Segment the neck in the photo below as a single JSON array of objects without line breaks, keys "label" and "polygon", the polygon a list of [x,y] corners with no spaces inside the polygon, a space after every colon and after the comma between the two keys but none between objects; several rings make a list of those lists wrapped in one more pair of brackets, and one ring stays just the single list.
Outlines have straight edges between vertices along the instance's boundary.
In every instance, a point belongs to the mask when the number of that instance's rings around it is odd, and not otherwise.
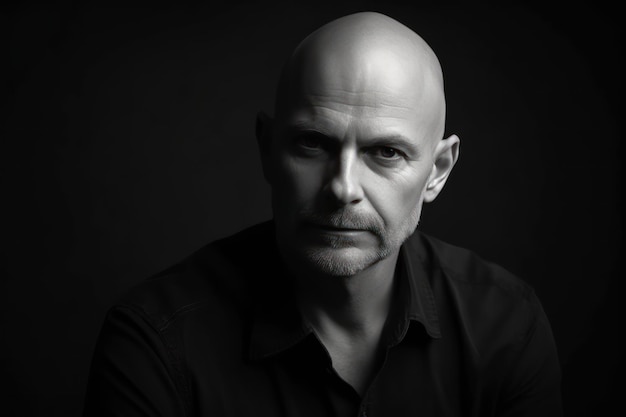
[{"label": "neck", "polygon": [[333,328],[348,335],[356,335],[379,334],[382,330],[390,308],[396,263],[398,256],[397,252],[353,276],[340,277],[306,273],[298,275],[298,298],[301,309],[304,315],[318,332],[325,333],[325,329]]},{"label": "neck", "polygon": [[362,396],[374,376],[381,360],[381,337],[391,305],[395,270],[398,252],[365,270],[351,277],[322,276],[310,274],[298,275],[298,297],[302,313],[311,324],[320,340],[326,348],[331,358],[334,370]]}]

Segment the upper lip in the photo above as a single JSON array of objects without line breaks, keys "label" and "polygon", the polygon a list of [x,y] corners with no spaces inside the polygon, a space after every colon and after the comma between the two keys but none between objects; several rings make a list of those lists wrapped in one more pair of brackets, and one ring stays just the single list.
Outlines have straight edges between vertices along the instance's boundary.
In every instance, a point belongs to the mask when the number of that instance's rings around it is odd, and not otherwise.
[{"label": "upper lip", "polygon": [[346,227],[334,225],[326,223],[309,223],[311,226],[324,229],[328,229],[338,231],[359,231],[362,229],[359,229],[351,227]]}]

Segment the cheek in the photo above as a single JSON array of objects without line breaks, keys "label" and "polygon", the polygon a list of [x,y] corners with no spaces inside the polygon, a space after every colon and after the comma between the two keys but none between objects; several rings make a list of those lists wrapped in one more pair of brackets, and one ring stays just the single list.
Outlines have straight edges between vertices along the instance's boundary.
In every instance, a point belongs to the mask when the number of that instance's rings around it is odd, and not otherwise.
[{"label": "cheek", "polygon": [[274,165],[276,168],[275,182],[272,186],[276,198],[283,202],[290,202],[290,204],[305,204],[314,197],[320,188],[323,169],[316,164],[283,155],[277,158]]},{"label": "cheek", "polygon": [[372,190],[378,190],[369,193],[369,198],[371,203],[387,225],[393,227],[404,223],[409,216],[413,213],[416,207],[422,204],[424,191],[427,179],[427,175],[420,175],[415,172],[410,175],[399,176],[392,178],[377,178],[376,181],[372,181]]}]

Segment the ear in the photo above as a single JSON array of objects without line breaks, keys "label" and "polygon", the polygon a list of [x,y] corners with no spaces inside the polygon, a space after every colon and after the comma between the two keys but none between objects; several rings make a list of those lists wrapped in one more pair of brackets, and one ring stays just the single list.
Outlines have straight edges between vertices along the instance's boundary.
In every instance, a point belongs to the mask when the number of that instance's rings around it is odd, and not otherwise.
[{"label": "ear", "polygon": [[449,138],[443,139],[436,145],[434,163],[425,189],[424,196],[424,202],[432,202],[438,195],[443,188],[452,169],[457,160],[459,155],[460,139],[455,135],[451,135]]},{"label": "ear", "polygon": [[271,153],[272,131],[273,119],[263,112],[258,112],[256,122],[256,137],[261,159],[262,167],[264,176],[267,182],[271,184]]}]

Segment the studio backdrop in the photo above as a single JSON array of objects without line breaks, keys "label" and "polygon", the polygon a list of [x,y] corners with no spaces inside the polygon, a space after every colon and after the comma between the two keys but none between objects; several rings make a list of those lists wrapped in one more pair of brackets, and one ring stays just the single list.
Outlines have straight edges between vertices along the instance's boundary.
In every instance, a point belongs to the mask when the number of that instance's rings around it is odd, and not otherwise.
[{"label": "studio backdrop", "polygon": [[7,100],[2,128],[2,278],[0,290],[0,370],[4,386],[0,406],[20,416],[80,416],[92,350],[106,310],[129,288],[209,242],[271,217],[268,186],[263,180],[254,133],[256,112],[262,110],[272,114],[275,88],[283,61],[304,36],[328,21],[351,12],[369,9],[385,13],[417,31],[438,54],[444,71],[447,106],[446,133],[461,137],[460,159],[440,197],[425,207],[419,228],[450,243],[466,247],[514,272],[534,287],[552,324],[563,369],[564,405],[569,416],[601,415],[617,402],[617,368],[624,372],[618,313],[622,220],[620,198],[621,129],[615,105],[622,87],[616,10],[579,2],[566,9],[532,6],[457,6],[443,2],[304,3],[264,4],[229,2],[206,7],[176,6],[143,8],[79,6],[69,2],[65,5],[14,5],[2,14],[9,32]]}]

